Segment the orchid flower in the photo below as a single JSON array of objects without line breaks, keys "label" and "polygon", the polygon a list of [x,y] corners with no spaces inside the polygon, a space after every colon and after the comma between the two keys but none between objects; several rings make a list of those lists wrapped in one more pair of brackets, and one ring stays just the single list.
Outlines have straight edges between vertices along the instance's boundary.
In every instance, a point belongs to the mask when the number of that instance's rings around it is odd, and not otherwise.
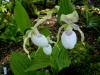
[{"label": "orchid flower", "polygon": [[74,47],[77,42],[77,38],[76,34],[73,30],[73,29],[79,31],[81,35],[81,40],[84,45],[84,41],[83,43],[84,39],[84,34],[81,30],[78,25],[74,24],[74,22],[78,22],[79,18],[78,13],[75,11],[74,11],[71,13],[66,15],[62,14],[61,17],[61,19],[59,19],[67,24],[62,25],[59,29],[57,37],[57,43],[59,40],[59,36],[62,29],[65,28],[65,30],[62,34],[61,39],[63,45],[66,49],[70,49],[74,48]]}]

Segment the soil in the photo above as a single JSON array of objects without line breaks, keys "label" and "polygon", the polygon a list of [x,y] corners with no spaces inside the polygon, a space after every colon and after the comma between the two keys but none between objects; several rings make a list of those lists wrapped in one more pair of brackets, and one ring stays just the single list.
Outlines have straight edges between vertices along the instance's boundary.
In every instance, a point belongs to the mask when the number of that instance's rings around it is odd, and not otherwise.
[{"label": "soil", "polygon": [[[9,69],[9,60],[11,52],[15,51],[18,52],[23,52],[23,50],[22,46],[23,42],[22,41],[16,44],[11,45],[5,44],[1,42],[0,43],[0,65],[1,67],[5,66],[7,66],[8,68],[8,75],[12,75],[11,72],[10,67]],[[89,29],[88,27],[88,29],[81,25],[80,26],[80,27],[84,33],[85,35],[85,41],[88,42],[89,45],[93,45],[97,50],[100,50],[100,46],[96,44],[96,40],[99,36],[98,32],[94,29]],[[53,14],[52,18],[43,23],[42,26],[44,26],[48,25],[52,35],[55,36],[56,35],[58,30],[61,25],[58,23],[57,22],[56,16],[54,15]],[[59,75],[61,75],[61,73],[65,73],[63,74],[66,75],[65,71],[66,73],[66,70],[62,71]],[[80,41],[80,36],[78,32],[77,33],[79,39]],[[0,73],[1,74],[4,72],[2,71]],[[1,70],[3,68],[0,68],[0,69]],[[69,71],[68,69],[67,73]],[[34,20],[33,18],[32,21]]]}]

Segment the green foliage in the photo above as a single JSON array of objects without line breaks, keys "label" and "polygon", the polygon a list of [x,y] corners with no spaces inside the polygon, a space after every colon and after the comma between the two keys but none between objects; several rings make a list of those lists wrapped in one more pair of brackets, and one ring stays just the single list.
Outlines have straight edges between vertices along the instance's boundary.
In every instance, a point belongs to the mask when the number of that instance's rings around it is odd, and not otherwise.
[{"label": "green foliage", "polygon": [[[10,10],[9,11],[10,6],[8,9],[8,3],[4,3],[6,4],[1,4],[0,7],[0,37],[1,41],[6,42],[8,43],[7,40],[8,42],[8,40],[16,43],[22,40],[22,37],[20,36],[18,36],[18,27],[16,26],[14,16],[10,15],[12,14]],[[9,45],[10,43],[9,41],[9,43]]]},{"label": "green foliage", "polygon": [[47,38],[50,34],[50,32],[48,26],[41,28],[40,29],[41,34],[45,35]]},{"label": "green foliage", "polygon": [[[25,69],[29,66],[30,62],[30,61],[26,55],[19,53],[12,53],[11,56],[10,60],[10,64],[11,68],[14,73],[14,75],[29,75],[27,74],[29,73],[25,72]],[[31,75],[31,74],[30,73],[30,75]]]},{"label": "green foliage", "polygon": [[15,75],[51,75],[47,72],[39,72],[37,71],[38,72],[34,71],[30,71],[26,72],[25,70],[29,67],[31,62],[30,61],[26,55],[21,53],[13,52],[11,55],[10,62],[10,66],[14,74]]},{"label": "green foliage", "polygon": [[89,7],[85,5],[81,7],[82,9],[83,10],[78,10],[78,12],[80,15],[80,23],[83,23],[81,24],[86,26],[85,27],[89,28],[93,28],[97,30],[99,33],[100,31],[100,18],[99,13],[100,9],[98,8],[93,7],[89,8]]},{"label": "green foliage", "polygon": [[89,18],[88,26],[86,27],[93,28],[94,28],[98,31],[99,31],[100,34],[100,17],[98,16],[93,17],[93,16]]},{"label": "green foliage", "polygon": [[62,45],[60,41],[58,44],[59,45],[57,45],[53,48],[53,52],[51,56],[49,56],[45,55],[42,48],[40,48],[37,52],[33,52],[31,55],[31,60],[29,60],[27,56],[21,53],[12,53],[10,60],[10,64],[11,68],[15,75],[28,75],[29,72],[30,74],[30,75],[34,73],[34,72],[38,72],[37,70],[49,67],[50,66],[52,70],[52,72],[57,73],[61,70],[66,67],[70,67],[69,66],[71,62],[68,56],[68,52]]},{"label": "green foliage", "polygon": [[97,43],[100,43],[100,35],[97,40]]},{"label": "green foliage", "polygon": [[28,13],[30,17],[37,17],[39,14],[37,8],[34,4],[34,2],[38,1],[36,0],[37,1],[33,0],[19,0],[20,4],[21,3]]},{"label": "green foliage", "polygon": [[14,12],[16,23],[22,34],[24,34],[25,30],[29,29],[31,25],[29,17],[22,5],[17,1],[16,2],[16,6]]},{"label": "green foliage", "polygon": [[95,52],[96,51],[93,46],[91,46],[87,43],[86,42],[84,47],[80,42],[78,42],[73,50],[69,51],[70,58],[71,60],[71,67],[74,68],[75,72],[76,72],[80,75],[98,75],[100,71],[100,65],[99,60],[100,62],[98,52],[97,54],[93,52]]},{"label": "green foliage", "polygon": [[43,49],[41,47],[36,54],[35,52],[33,56],[32,54],[33,59],[31,60],[31,64],[27,70],[28,71],[34,71],[40,69],[45,68],[50,65],[50,56],[48,56],[43,53]]},{"label": "green foliage", "polygon": [[98,27],[100,24],[100,17],[93,17],[89,19],[89,22],[88,27]]},{"label": "green foliage", "polygon": [[2,2],[2,0],[0,0],[0,5]]},{"label": "green foliage", "polygon": [[[94,61],[92,61],[90,57],[91,52],[93,49],[94,48],[90,46],[86,43],[84,47],[81,43],[78,43],[75,48],[70,51],[66,50],[63,46],[61,42],[61,41],[54,45],[54,46],[52,50],[53,51],[51,55],[50,56],[45,55],[42,48],[39,48],[36,52],[34,51],[31,55],[30,53],[31,59],[31,60],[29,59],[27,55],[20,53],[12,53],[10,60],[10,65],[12,70],[15,75],[50,75],[49,70],[56,74],[62,70],[63,69],[70,66],[75,66],[77,69],[78,67],[77,71],[84,68],[84,66],[86,70],[82,70],[80,71],[81,75],[82,75],[82,73],[86,75],[90,75],[96,72],[91,72],[95,69],[90,69],[93,68],[97,69],[97,71],[99,71],[97,67],[98,66],[100,66],[100,63],[97,63],[94,67]],[[26,12],[22,5],[17,1],[16,2],[16,6],[14,11],[16,23],[22,34],[24,34],[25,30],[29,29],[31,25],[29,18],[29,17]],[[61,13],[62,14],[66,14],[66,15],[73,12],[75,10],[70,0],[61,0],[60,9],[58,15],[58,20],[60,20]],[[98,26],[99,24],[99,18],[97,17],[93,17],[91,12],[86,12],[84,16],[86,20],[86,23],[91,27]],[[43,29],[40,28],[41,33],[47,37],[50,33],[48,28],[47,26]],[[17,33],[17,28],[15,27],[13,28],[16,28],[11,30],[15,32],[11,32],[10,35],[13,35]],[[96,54],[93,54],[94,59],[99,57],[94,55]],[[10,31],[8,28],[7,33]],[[5,26],[1,26],[1,30],[3,27]],[[89,71],[87,72],[85,71],[89,69]],[[48,70],[48,72],[44,72],[47,70]],[[25,0],[26,2],[27,4],[27,1]],[[69,58],[70,55],[70,60]],[[8,35],[7,37],[9,37]],[[96,61],[98,61],[97,59]],[[29,40],[28,41],[29,43]],[[89,64],[90,63],[92,64]],[[87,67],[89,68],[86,68]]]},{"label": "green foliage", "polygon": [[[80,42],[78,42],[75,47],[75,48],[70,51],[69,54],[71,58],[72,62],[71,64],[73,64],[77,63],[78,64],[85,60],[86,57],[88,57],[88,49],[91,49],[91,45],[90,47],[86,42],[85,45],[87,46],[82,46],[84,45]],[[88,58],[87,59],[88,61]]]},{"label": "green foliage", "polygon": [[[5,29],[5,33],[4,31],[0,36],[0,37],[3,41],[10,40],[15,41],[13,42],[18,42],[18,39],[17,41],[18,37],[17,38],[16,40],[15,38],[16,36],[18,31],[17,30],[17,26],[14,25],[10,26],[10,25]],[[3,25],[2,24],[2,26],[3,26]],[[19,38],[19,40],[20,40],[20,39]]]},{"label": "green foliage", "polygon": [[65,14],[66,15],[71,13],[75,10],[71,2],[71,0],[60,0],[60,8],[58,14],[58,21],[60,21],[60,18],[62,14]]},{"label": "green foliage", "polygon": [[0,3],[0,5],[4,5],[10,12],[12,12],[14,7],[13,8],[14,4],[12,1],[8,2],[8,1],[1,0]]},{"label": "green foliage", "polygon": [[48,56],[43,53],[42,49],[39,49],[35,56],[33,56],[33,59],[32,59],[30,67],[27,69],[29,71],[36,70],[50,66],[51,66],[53,72],[57,73],[64,68],[69,66],[71,62],[68,56],[68,51],[62,46],[61,42],[59,42],[57,47],[56,45],[53,49],[52,55],[50,56]]},{"label": "green foliage", "polygon": [[68,67],[69,67],[69,66],[71,62],[69,58],[68,51],[63,47],[61,42],[59,42],[53,49],[53,51],[51,57],[51,65],[52,71],[56,72],[56,73],[63,69],[63,68]]},{"label": "green foliage", "polygon": [[84,4],[84,0],[72,0],[73,4],[78,5],[83,5]]}]

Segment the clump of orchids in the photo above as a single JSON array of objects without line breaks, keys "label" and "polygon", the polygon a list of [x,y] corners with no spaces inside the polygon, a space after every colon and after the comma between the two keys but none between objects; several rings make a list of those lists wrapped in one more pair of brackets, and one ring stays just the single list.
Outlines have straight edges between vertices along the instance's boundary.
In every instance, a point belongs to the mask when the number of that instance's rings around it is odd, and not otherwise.
[{"label": "clump of orchids", "polygon": [[27,42],[29,42],[29,38],[31,38],[32,43],[39,47],[39,48],[43,48],[43,52],[47,55],[51,55],[52,51],[52,45],[51,47],[50,43],[55,43],[56,46],[59,41],[59,37],[62,30],[63,28],[64,30],[64,31],[61,36],[61,40],[62,44],[64,47],[64,48],[69,49],[75,48],[74,47],[77,42],[77,38],[76,33],[72,30],[75,29],[73,30],[78,30],[80,32],[81,36],[81,40],[84,45],[83,40],[84,42],[84,35],[82,31],[80,29],[78,25],[74,24],[74,22],[77,22],[79,18],[79,17],[76,11],[74,11],[71,13],[67,15],[62,14],[60,20],[66,23],[64,24],[59,28],[57,36],[57,42],[53,42],[53,41],[49,39],[39,32],[38,27],[39,25],[48,19],[50,19],[52,16],[53,11],[57,10],[56,11],[60,9],[58,8],[60,7],[56,6],[57,9],[54,9],[48,12],[47,15],[48,16],[42,17],[44,18],[38,20],[36,24],[35,23],[34,27],[31,27],[31,29],[27,31],[24,37],[24,41],[23,46],[24,50],[28,55],[28,56],[30,59],[29,52],[26,47]]}]

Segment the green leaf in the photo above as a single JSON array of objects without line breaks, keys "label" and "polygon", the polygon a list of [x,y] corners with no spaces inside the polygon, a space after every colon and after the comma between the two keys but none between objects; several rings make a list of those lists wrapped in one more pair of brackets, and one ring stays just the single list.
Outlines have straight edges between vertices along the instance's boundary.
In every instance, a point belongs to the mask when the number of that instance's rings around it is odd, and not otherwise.
[{"label": "green leaf", "polygon": [[17,26],[9,26],[5,29],[5,33],[4,31],[0,36],[1,39],[5,40],[10,39],[8,40],[12,40],[12,36],[14,38],[16,36],[17,32]]},{"label": "green leaf", "polygon": [[48,67],[50,64],[50,56],[45,55],[43,52],[42,48],[40,48],[36,54],[34,52],[33,58],[31,62],[31,64],[27,70],[25,71],[34,71],[39,69]]},{"label": "green leaf", "polygon": [[94,17],[91,17],[89,20],[88,28],[89,27],[100,27],[99,24],[100,26],[100,17],[96,17],[98,16]]},{"label": "green leaf", "polygon": [[0,30],[4,28],[5,28],[6,25],[4,23],[0,25]]},{"label": "green leaf", "polygon": [[25,72],[25,71],[28,67],[30,65],[30,61],[27,56],[21,53],[15,52],[14,51],[11,55],[10,60],[10,66],[14,74],[15,75],[34,75],[34,72]]},{"label": "green leaf", "polygon": [[22,6],[20,2],[16,1],[16,5],[14,10],[14,14],[17,25],[19,28],[22,34],[24,34],[25,30],[29,28],[30,28],[31,25],[29,17],[23,6]]},{"label": "green leaf", "polygon": [[47,38],[50,34],[49,27],[47,25],[45,28],[41,28],[40,30],[41,34],[45,35]]},{"label": "green leaf", "polygon": [[62,14],[65,14],[66,15],[71,13],[75,10],[73,4],[72,6],[71,0],[60,0],[60,8],[58,14],[58,20],[60,23],[60,18]]},{"label": "green leaf", "polygon": [[66,67],[70,67],[69,66],[71,62],[68,56],[68,51],[63,47],[61,42],[59,42],[58,45],[56,45],[53,49],[53,51],[51,61],[51,66],[54,72],[55,69],[55,72],[59,72],[61,70]]},{"label": "green leaf", "polygon": [[34,72],[34,74],[32,75],[50,75],[50,73],[48,72]]},{"label": "green leaf", "polygon": [[2,4],[2,0],[0,0],[0,4]]}]

